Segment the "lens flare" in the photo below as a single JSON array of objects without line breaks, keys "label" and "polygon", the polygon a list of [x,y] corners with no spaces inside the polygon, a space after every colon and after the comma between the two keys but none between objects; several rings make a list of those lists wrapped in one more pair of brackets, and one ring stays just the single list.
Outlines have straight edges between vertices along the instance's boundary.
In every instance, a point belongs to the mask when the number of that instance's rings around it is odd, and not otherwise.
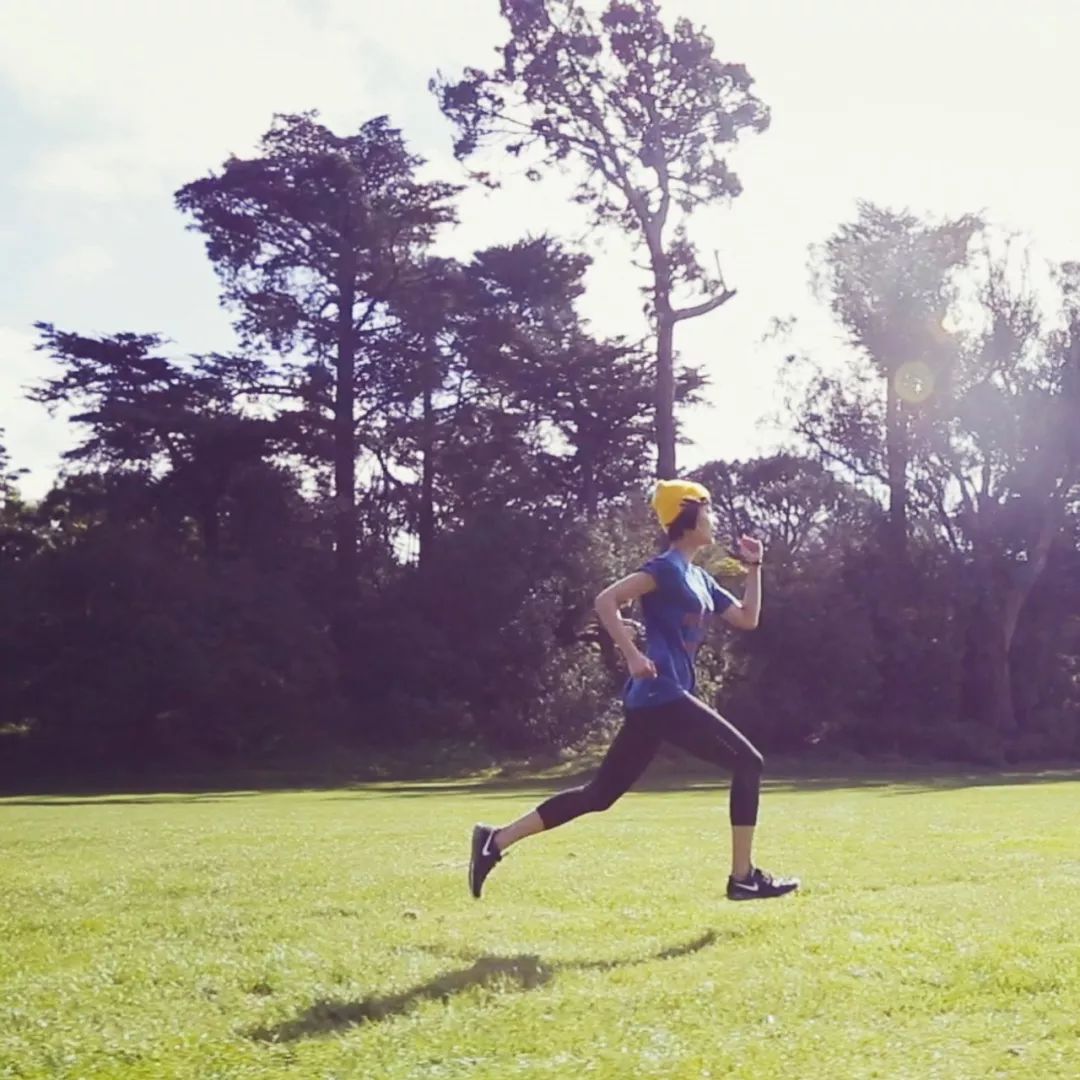
[{"label": "lens flare", "polygon": [[935,386],[934,372],[925,361],[909,361],[901,365],[894,374],[894,385],[897,395],[905,402],[911,404],[920,404],[925,402],[932,396]]}]

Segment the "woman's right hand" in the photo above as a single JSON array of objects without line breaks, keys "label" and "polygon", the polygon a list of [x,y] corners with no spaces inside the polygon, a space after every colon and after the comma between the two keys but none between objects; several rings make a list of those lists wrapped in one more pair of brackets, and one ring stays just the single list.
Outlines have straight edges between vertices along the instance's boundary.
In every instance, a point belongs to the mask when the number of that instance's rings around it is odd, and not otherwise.
[{"label": "woman's right hand", "polygon": [[643,679],[657,678],[657,670],[653,661],[638,649],[628,657],[628,666],[630,675],[634,678]]}]

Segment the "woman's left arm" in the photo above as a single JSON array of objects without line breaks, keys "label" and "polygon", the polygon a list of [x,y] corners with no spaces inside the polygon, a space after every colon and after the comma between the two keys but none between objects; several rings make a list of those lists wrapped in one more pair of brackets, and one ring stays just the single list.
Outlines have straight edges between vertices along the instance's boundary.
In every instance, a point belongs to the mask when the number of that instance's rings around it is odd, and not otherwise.
[{"label": "woman's left arm", "polygon": [[730,625],[741,630],[752,630],[758,628],[762,604],[762,572],[763,546],[761,541],[754,538],[744,536],[739,539],[740,554],[744,563],[749,568],[742,601],[730,604],[720,615]]}]

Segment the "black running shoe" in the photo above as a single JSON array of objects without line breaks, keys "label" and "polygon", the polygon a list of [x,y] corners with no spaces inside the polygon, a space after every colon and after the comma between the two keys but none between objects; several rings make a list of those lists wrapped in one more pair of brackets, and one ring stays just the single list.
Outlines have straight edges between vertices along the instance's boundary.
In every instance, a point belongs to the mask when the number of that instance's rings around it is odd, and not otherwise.
[{"label": "black running shoe", "polygon": [[800,883],[797,878],[788,878],[776,877],[758,868],[754,868],[746,879],[739,880],[729,876],[727,888],[727,898],[734,901],[755,900],[783,896],[798,889]]},{"label": "black running shoe", "polygon": [[483,884],[487,876],[502,857],[494,843],[494,838],[497,828],[479,824],[473,828],[469,872],[469,886],[474,898],[480,898]]}]

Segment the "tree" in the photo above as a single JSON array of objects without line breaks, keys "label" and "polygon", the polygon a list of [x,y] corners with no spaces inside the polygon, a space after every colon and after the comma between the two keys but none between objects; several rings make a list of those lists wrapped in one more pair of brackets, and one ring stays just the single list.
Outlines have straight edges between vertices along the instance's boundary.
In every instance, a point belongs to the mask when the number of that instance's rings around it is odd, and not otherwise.
[{"label": "tree", "polygon": [[16,495],[16,484],[19,472],[12,467],[9,454],[3,440],[4,430],[0,427],[0,496],[5,502]]},{"label": "tree", "polygon": [[768,549],[770,565],[791,559],[813,546],[822,544],[832,528],[844,522],[855,528],[871,516],[872,502],[855,487],[844,483],[819,460],[786,452],[741,462],[712,462],[695,471],[695,475],[711,492],[721,523],[727,526],[727,534],[732,537],[748,532],[761,538]]},{"label": "tree", "polygon": [[47,540],[6,588],[0,636],[8,663],[0,687],[0,726],[26,730],[25,748],[47,765],[69,764],[84,770],[132,765],[172,768],[185,759],[215,763],[262,753],[286,741],[293,748],[316,746],[336,717],[332,643],[303,579],[292,563],[269,572],[242,556],[225,562],[194,558],[184,536],[161,521],[122,517],[115,502],[104,515],[97,511],[111,480],[87,475],[69,478],[43,501],[41,526]]},{"label": "tree", "polygon": [[[431,550],[435,531],[462,525],[468,515],[486,506],[556,512],[561,518],[595,517],[604,501],[623,497],[642,474],[650,440],[648,360],[640,347],[623,339],[596,340],[576,309],[589,259],[566,251],[551,238],[540,236],[477,252],[468,263],[433,259],[399,302],[403,339],[390,345],[381,365],[397,390],[391,404],[398,439],[388,447],[402,496],[409,502],[408,524],[417,530],[421,562]],[[690,370],[679,381],[680,398],[694,394],[701,378]]]},{"label": "tree", "polygon": [[9,574],[0,574],[5,599],[0,638],[11,660],[10,676],[0,690],[0,726],[23,732],[22,749],[52,763],[77,761],[81,768],[135,761],[152,765],[186,756],[218,758],[265,750],[288,739],[301,744],[337,717],[337,703],[327,664],[333,653],[320,606],[319,572],[313,573],[306,517],[293,478],[270,458],[295,435],[289,421],[247,414],[241,403],[261,366],[229,357],[169,358],[158,335],[117,334],[94,339],[41,323],[39,349],[50,356],[55,369],[30,395],[48,405],[64,403],[84,434],[65,456],[74,466],[32,510],[33,546]]},{"label": "tree", "polygon": [[968,265],[972,242],[982,223],[972,215],[933,224],[906,212],[896,212],[861,201],[855,220],[840,227],[815,254],[813,273],[817,289],[847,333],[856,357],[845,378],[818,374],[798,412],[796,428],[819,452],[854,476],[884,489],[888,499],[880,548],[876,551],[875,628],[882,646],[882,726],[903,724],[902,705],[909,693],[908,650],[916,607],[907,602],[913,568],[909,549],[912,464],[925,445],[926,429],[938,420],[939,410],[949,399],[956,340],[944,323],[956,296],[956,277]]},{"label": "tree", "polygon": [[464,160],[488,143],[501,144],[512,157],[536,158],[526,175],[538,179],[542,169],[574,161],[585,168],[574,197],[602,224],[613,224],[631,236],[647,255],[649,309],[655,331],[655,429],[658,475],[671,478],[676,472],[676,379],[674,336],[675,324],[716,310],[734,296],[719,271],[706,270],[687,228],[694,209],[738,196],[742,186],[724,156],[743,130],[764,131],[769,122],[768,109],[751,92],[752,80],[744,66],[717,60],[711,37],[682,18],[669,31],[654,0],[613,0],[597,22],[574,0],[500,0],[511,37],[502,50],[503,66],[491,72],[468,68],[460,81],[432,80],[442,108],[457,128],[456,155]]},{"label": "tree", "polygon": [[[948,545],[941,558],[954,570],[944,598],[963,634],[961,717],[981,728],[984,747],[1006,746],[1016,731],[1011,650],[1020,616],[1065,523],[1066,508],[1076,486],[1078,329],[1073,269],[1063,271],[1062,329],[1054,332],[1010,256],[994,254],[990,237],[978,252],[971,245],[970,218],[945,232],[906,217],[898,235],[892,221],[862,208],[879,231],[849,230],[842,245],[833,247],[834,300],[864,348],[845,372],[817,373],[796,419],[797,428],[825,458],[874,488],[881,484],[889,493],[888,532],[870,573],[877,611],[876,630],[883,643],[883,707],[887,713],[915,707],[910,676],[918,646],[913,628],[920,617],[908,547],[909,518],[914,516],[930,542]],[[902,397],[904,364],[921,365],[909,399]],[[965,296],[950,313],[949,297]],[[953,326],[947,333],[941,325],[947,313]]]},{"label": "tree", "polygon": [[0,563],[6,560],[13,562],[24,558],[34,549],[35,541],[31,512],[24,502],[18,489],[18,480],[25,471],[12,466],[6,446],[3,441],[4,431],[0,428]]},{"label": "tree", "polygon": [[[818,251],[815,272],[818,287],[857,350],[871,360],[884,385],[884,437],[882,457],[860,462],[856,472],[882,471],[889,495],[886,542],[889,559],[900,568],[906,562],[912,425],[948,392],[950,369],[955,350],[943,323],[954,300],[953,275],[967,263],[970,245],[981,224],[973,215],[930,225],[907,212],[895,212],[862,201],[855,221],[841,226]],[[846,425],[849,435],[865,434],[865,422],[879,414],[852,415],[851,411],[837,410],[831,401],[836,422]],[[800,427],[815,442],[819,413],[816,409]]]},{"label": "tree", "polygon": [[398,329],[390,303],[441,225],[455,219],[449,202],[457,189],[450,184],[418,181],[416,174],[423,161],[408,152],[400,133],[382,116],[366,122],[355,135],[337,136],[310,114],[279,116],[261,143],[261,155],[250,159],[229,158],[221,172],[190,183],[176,192],[177,205],[194,219],[192,227],[205,234],[207,251],[224,285],[223,303],[238,313],[238,327],[246,343],[286,354],[298,348],[308,362],[297,380],[317,437],[329,434],[334,480],[338,582],[342,597],[353,595],[357,567],[356,468],[360,448],[377,455],[383,438],[385,394],[376,362],[379,346]]},{"label": "tree", "polygon": [[1011,738],[1017,728],[1012,676],[1013,645],[1021,615],[1047,567],[1052,548],[1065,533],[1069,505],[1076,499],[1080,476],[1080,270],[1069,264],[1060,270],[1063,306],[1060,328],[1049,329],[1031,286],[1002,259],[988,259],[978,293],[983,317],[963,336],[947,423],[935,427],[921,488],[927,496],[946,538],[967,563],[968,650],[965,673],[965,698],[968,711],[999,737]]},{"label": "tree", "polygon": [[[574,306],[585,290],[583,278],[591,260],[585,255],[568,253],[546,236],[478,252],[468,269],[469,301],[459,330],[472,373],[500,397],[499,409],[518,415],[530,431],[529,441],[559,493],[570,497],[565,510],[594,518],[602,501],[623,496],[642,473],[650,431],[644,414],[649,400],[647,360],[640,348],[624,339],[596,340]],[[677,387],[680,399],[692,395],[702,382],[696,372],[688,372]]]},{"label": "tree", "polygon": [[222,505],[242,470],[264,460],[293,437],[288,419],[270,419],[244,413],[242,399],[262,377],[262,364],[242,357],[201,356],[180,361],[162,355],[163,337],[125,332],[96,338],[56,329],[51,323],[38,323],[39,350],[48,354],[62,370],[42,380],[29,396],[47,407],[62,403],[73,410],[72,421],[88,429],[84,440],[63,454],[66,460],[114,474],[138,475],[157,509],[193,518],[198,524],[205,553],[212,558],[219,552]]}]

